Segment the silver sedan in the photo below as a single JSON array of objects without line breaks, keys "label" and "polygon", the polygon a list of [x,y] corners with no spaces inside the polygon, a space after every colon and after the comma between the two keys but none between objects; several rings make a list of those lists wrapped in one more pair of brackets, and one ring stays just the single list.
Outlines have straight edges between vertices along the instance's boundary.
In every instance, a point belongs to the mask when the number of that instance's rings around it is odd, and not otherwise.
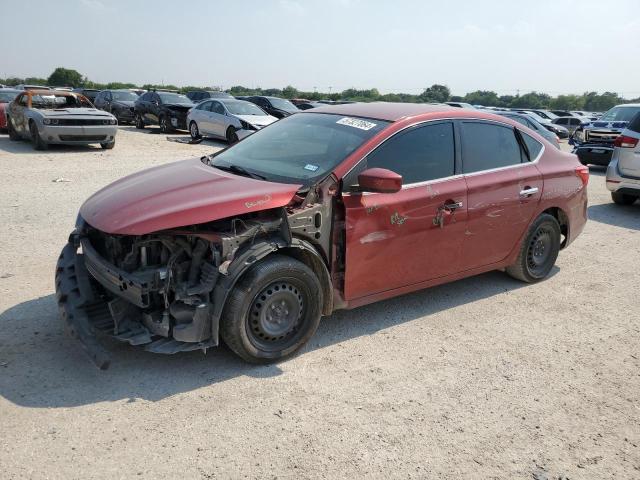
[{"label": "silver sedan", "polygon": [[235,99],[218,98],[205,100],[189,111],[187,118],[187,123],[192,138],[196,139],[202,136],[207,136],[226,139],[229,143],[233,143],[278,120],[277,118],[269,115],[253,103]]}]

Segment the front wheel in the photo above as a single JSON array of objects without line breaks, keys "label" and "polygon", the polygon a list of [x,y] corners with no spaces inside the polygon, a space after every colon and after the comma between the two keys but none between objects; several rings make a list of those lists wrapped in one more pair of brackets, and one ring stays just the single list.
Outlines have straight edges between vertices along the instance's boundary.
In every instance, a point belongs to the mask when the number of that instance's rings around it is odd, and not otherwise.
[{"label": "front wheel", "polygon": [[140,114],[136,114],[135,117],[135,127],[138,129],[144,129],[145,127],[145,123]]},{"label": "front wheel", "polygon": [[634,203],[637,199],[638,197],[632,195],[624,194],[616,192],[612,192],[611,195],[613,202],[619,205],[630,205]]},{"label": "front wheel", "polygon": [[20,136],[13,125],[12,121],[10,117],[7,117],[7,127],[10,140],[15,141],[21,140]]},{"label": "front wheel", "polygon": [[229,144],[232,145],[238,142],[239,140],[238,136],[235,129],[233,127],[229,127],[226,133],[226,137]]},{"label": "front wheel", "polygon": [[29,126],[31,141],[35,150],[45,150],[48,148],[48,144],[43,141],[39,133],[38,127],[34,121],[32,121]]},{"label": "front wheel", "polygon": [[195,121],[191,121],[189,128],[190,135],[192,139],[196,140],[200,138],[200,134],[198,126]]},{"label": "front wheel", "polygon": [[561,239],[561,230],[556,218],[548,214],[541,214],[530,227],[520,249],[519,254],[515,263],[506,268],[506,272],[511,276],[519,280],[529,283],[537,282],[543,279],[548,275],[555,263],[560,249]]},{"label": "front wheel", "polygon": [[229,348],[246,361],[253,363],[269,363],[283,359],[293,354],[305,344],[315,332],[320,322],[322,299],[322,290],[319,280],[310,268],[296,259],[274,254],[252,267],[238,283],[230,294],[221,320],[221,336]]},{"label": "front wheel", "polygon": [[166,116],[161,116],[159,120],[159,124],[161,132],[164,133],[168,133],[172,130],[170,126],[169,122]]}]

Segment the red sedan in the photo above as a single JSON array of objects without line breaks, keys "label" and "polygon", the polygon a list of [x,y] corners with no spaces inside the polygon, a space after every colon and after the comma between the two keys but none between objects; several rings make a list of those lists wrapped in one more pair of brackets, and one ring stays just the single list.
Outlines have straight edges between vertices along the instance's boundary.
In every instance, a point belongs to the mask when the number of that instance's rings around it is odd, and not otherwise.
[{"label": "red sedan", "polygon": [[435,105],[372,103],[321,107],[280,120],[227,149],[207,157],[168,164],[124,178],[94,194],[82,206],[75,229],[57,264],[56,289],[62,316],[99,366],[108,366],[108,355],[94,338],[99,331],[155,352],[170,353],[216,346],[220,338],[241,357],[252,362],[271,362],[293,354],[314,334],[321,316],[492,270],[503,270],[524,282],[537,282],[548,276],[560,251],[578,237],[586,222],[588,170],[572,154],[561,152],[532,130],[505,117]]},{"label": "red sedan", "polygon": [[4,130],[7,129],[7,123],[5,109],[8,103],[10,103],[18,94],[23,92],[21,90],[7,89],[0,89],[0,130]]}]

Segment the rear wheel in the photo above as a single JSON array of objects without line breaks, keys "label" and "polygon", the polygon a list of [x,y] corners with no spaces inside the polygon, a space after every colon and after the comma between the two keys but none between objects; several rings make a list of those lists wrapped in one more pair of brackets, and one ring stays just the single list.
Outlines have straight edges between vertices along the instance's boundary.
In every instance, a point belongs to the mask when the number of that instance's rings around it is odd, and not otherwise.
[{"label": "rear wheel", "polygon": [[548,214],[542,214],[531,225],[523,242],[516,262],[508,267],[505,271],[512,277],[528,283],[533,283],[542,280],[548,275],[556,261],[560,249],[561,239],[561,230],[556,218]]},{"label": "rear wheel", "polygon": [[200,138],[201,136],[199,130],[199,129],[195,121],[191,121],[189,128],[189,133],[190,131],[191,138],[195,140]]},{"label": "rear wheel", "polygon": [[294,353],[304,345],[316,331],[321,317],[322,291],[318,278],[306,265],[290,257],[274,255],[253,266],[237,284],[229,296],[224,312],[221,324],[221,335],[228,347],[245,360],[252,363],[268,363],[282,359]]},{"label": "rear wheel", "polygon": [[135,117],[135,125],[137,129],[143,129],[145,128],[145,124],[140,114],[136,114]]},{"label": "rear wheel", "polygon": [[21,140],[20,136],[15,129],[13,125],[12,121],[10,117],[7,117],[7,127],[10,140],[15,141]]},{"label": "rear wheel", "polygon": [[229,127],[227,130],[226,135],[227,140],[229,144],[234,144],[238,142],[239,140],[236,131],[233,127]]},{"label": "rear wheel", "polygon": [[31,141],[33,145],[36,150],[45,150],[48,148],[48,144],[41,139],[38,128],[35,122],[31,120],[29,126]]},{"label": "rear wheel", "polygon": [[612,192],[611,195],[612,199],[616,204],[621,205],[630,205],[634,203],[637,199],[638,197],[632,195],[614,192]]}]

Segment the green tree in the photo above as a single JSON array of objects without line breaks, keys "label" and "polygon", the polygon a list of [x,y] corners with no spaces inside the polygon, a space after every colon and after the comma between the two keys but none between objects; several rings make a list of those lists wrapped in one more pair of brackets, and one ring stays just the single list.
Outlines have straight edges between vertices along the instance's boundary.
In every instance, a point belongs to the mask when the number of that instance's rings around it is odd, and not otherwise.
[{"label": "green tree", "polygon": [[75,70],[59,67],[54,70],[54,72],[48,77],[47,82],[48,84],[54,86],[64,86],[75,87],[84,86],[85,80],[81,74]]},{"label": "green tree", "polygon": [[584,98],[580,96],[571,94],[573,95],[561,95],[551,100],[550,106],[555,109],[562,110],[581,110],[584,106]]},{"label": "green tree", "polygon": [[534,91],[520,96],[515,97],[510,106],[518,108],[547,108],[551,102],[551,98],[548,94],[540,93]]},{"label": "green tree", "polygon": [[426,102],[436,102],[440,103],[444,102],[449,101],[450,97],[450,90],[446,85],[435,84],[430,87],[425,89],[420,96],[421,101]]},{"label": "green tree", "polygon": [[478,90],[471,92],[467,93],[464,97],[464,102],[472,104],[477,104],[485,106],[500,106],[500,101],[496,92],[490,91]]},{"label": "green tree", "polygon": [[300,92],[294,87],[290,85],[281,90],[284,97],[289,99],[296,98],[300,96]]}]

